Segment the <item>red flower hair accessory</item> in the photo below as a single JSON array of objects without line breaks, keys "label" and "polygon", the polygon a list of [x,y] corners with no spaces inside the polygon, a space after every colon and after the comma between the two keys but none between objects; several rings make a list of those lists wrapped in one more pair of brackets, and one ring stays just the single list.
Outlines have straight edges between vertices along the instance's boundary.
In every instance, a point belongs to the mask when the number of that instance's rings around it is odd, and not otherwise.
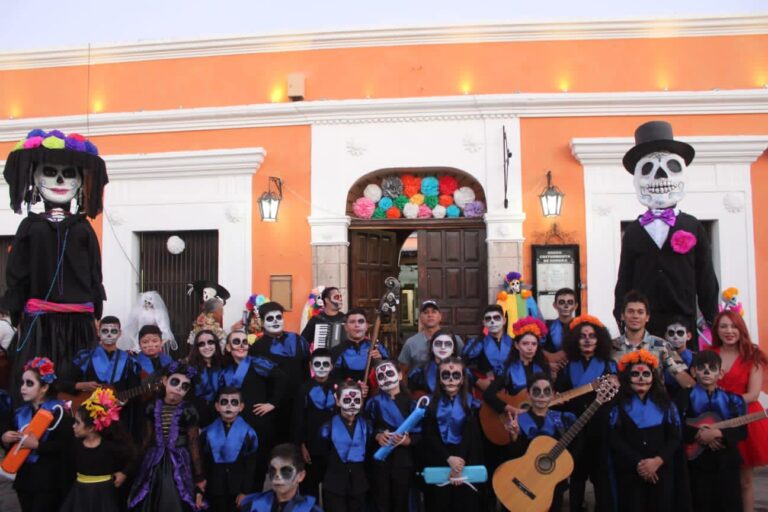
[{"label": "red flower hair accessory", "polygon": [[114,422],[119,420],[119,416],[122,406],[111,389],[98,387],[82,405],[88,412],[90,417],[93,421],[94,427],[96,431],[100,431],[108,427]]},{"label": "red flower hair accessory", "polygon": [[590,324],[596,326],[603,328],[605,327],[603,323],[596,317],[588,314],[582,314],[572,319],[569,325],[569,329],[574,329],[580,325],[584,323]]},{"label": "red flower hair accessory", "polygon": [[41,381],[49,385],[57,379],[55,372],[54,363],[49,358],[43,357],[36,357],[24,364],[24,371],[33,370],[37,372],[40,376]]},{"label": "red flower hair accessory", "polygon": [[639,364],[645,364],[654,369],[658,368],[659,363],[658,358],[646,349],[640,349],[624,355],[619,361],[617,366],[620,372],[622,372],[634,365]]},{"label": "red flower hair accessory", "polygon": [[513,325],[513,330],[516,337],[530,332],[539,338],[545,337],[548,332],[548,330],[545,323],[537,318],[529,316],[516,321]]}]

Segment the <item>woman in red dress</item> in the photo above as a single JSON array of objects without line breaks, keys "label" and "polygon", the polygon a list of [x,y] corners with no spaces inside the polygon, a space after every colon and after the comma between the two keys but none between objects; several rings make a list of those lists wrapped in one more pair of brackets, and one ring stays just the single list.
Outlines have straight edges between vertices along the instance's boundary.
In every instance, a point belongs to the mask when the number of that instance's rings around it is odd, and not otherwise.
[{"label": "woman in red dress", "polygon": [[[747,404],[748,414],[762,410],[760,404],[757,400],[763,385],[763,375],[768,365],[768,358],[758,347],[752,343],[745,323],[739,314],[733,311],[728,310],[720,312],[715,318],[712,329],[714,350],[718,352],[722,359],[722,369],[724,373],[718,385],[725,390],[741,395]],[[754,495],[752,479],[752,471],[754,467],[768,465],[768,422],[758,421],[748,425],[748,437],[738,445],[742,459],[741,477],[744,512],[752,512],[754,508]]]}]

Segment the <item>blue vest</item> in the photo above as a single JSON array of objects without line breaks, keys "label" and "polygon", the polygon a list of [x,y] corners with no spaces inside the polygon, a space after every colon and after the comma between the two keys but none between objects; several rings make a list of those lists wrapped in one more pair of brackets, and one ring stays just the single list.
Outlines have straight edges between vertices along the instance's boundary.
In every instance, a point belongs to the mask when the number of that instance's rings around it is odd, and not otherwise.
[{"label": "blue vest", "polygon": [[[514,395],[522,390],[527,388],[527,381],[525,367],[522,361],[518,360],[512,362],[507,366],[505,376],[505,388],[507,392]],[[533,373],[539,373],[543,371],[539,365],[535,363],[531,363],[533,366]]]},{"label": "blue vest", "polygon": [[366,447],[370,434],[370,428],[367,422],[359,417],[355,418],[355,423],[352,436],[350,436],[347,426],[340,414],[337,414],[325,425],[323,434],[326,438],[329,434],[333,445],[341,461],[345,463],[360,463],[365,461]]},{"label": "blue vest", "polygon": [[567,369],[572,387],[578,387],[589,383],[606,373],[616,374],[616,366],[614,361],[605,361],[596,357],[592,357],[589,362],[586,369],[585,369],[581,360],[568,362]]},{"label": "blue vest", "polygon": [[332,385],[328,387],[327,392],[319,383],[314,385],[309,389],[308,396],[308,400],[305,404],[311,403],[317,410],[331,411],[335,409],[336,405],[335,398]]},{"label": "blue vest", "polygon": [[[14,416],[14,422],[17,432],[28,426],[32,419],[35,411],[31,404],[25,404],[17,409]],[[57,412],[61,415],[63,412],[64,402],[57,399],[48,399],[41,404],[40,408],[51,412],[54,416],[54,420],[50,428],[58,422]],[[25,462],[34,463],[40,458],[36,450],[32,450],[28,456]],[[38,440],[41,444],[48,439],[50,430],[46,430],[42,437]],[[60,410],[55,408],[57,405],[63,408]]]},{"label": "blue vest", "polygon": [[206,402],[211,403],[214,401],[219,388],[219,384],[221,373],[221,369],[217,368],[213,368],[203,367],[199,374],[195,390],[196,396],[203,398]]},{"label": "blue vest", "polygon": [[[644,402],[637,395],[633,395],[632,399],[628,402],[620,405],[638,429],[650,428],[660,426],[664,422],[673,424],[679,427],[680,423],[678,412],[674,404],[670,404],[666,412],[652,400],[648,396]],[[618,420],[618,411],[616,407],[611,411],[610,418],[611,426],[615,426]]]},{"label": "blue vest", "polygon": [[746,414],[746,407],[743,397],[726,392],[720,388],[716,388],[710,396],[704,388],[697,384],[690,392],[690,411],[695,418],[707,412],[714,412],[723,420],[725,420]]},{"label": "blue vest", "polygon": [[366,402],[365,409],[368,417],[375,421],[380,420],[386,424],[392,432],[396,429],[405,421],[405,418],[395,402],[387,393],[380,392]]},{"label": "blue vest", "polygon": [[[452,399],[446,396],[441,396],[435,410],[436,420],[439,432],[443,443],[456,445],[461,443],[463,438],[462,430],[467,419],[468,414],[462,406],[460,397],[458,395]],[[471,395],[467,395],[467,405],[470,409],[474,408],[478,405]]]},{"label": "blue vest", "polygon": [[245,455],[255,452],[258,445],[258,437],[256,433],[248,424],[245,420],[238,416],[232,424],[228,432],[226,430],[222,419],[218,418],[205,429],[206,441],[211,451],[214,460],[217,464],[237,462],[238,457],[247,438],[253,438],[252,448]]},{"label": "blue vest", "polygon": [[299,350],[304,357],[308,352],[308,348],[307,343],[304,339],[299,337],[296,333],[286,332],[279,338],[271,338],[270,349],[270,353],[276,356],[292,358],[296,356]]},{"label": "blue vest", "polygon": [[[367,363],[367,358],[371,345],[371,341],[366,338],[359,343],[359,350],[355,347],[353,342],[349,341],[349,346],[340,355],[334,363],[335,368],[344,368],[355,371],[364,371]],[[378,348],[383,358],[388,359],[389,355],[385,347],[379,343]]]},{"label": "blue vest", "polygon": [[[140,352],[136,357],[137,361],[144,372],[151,375],[155,370],[152,364],[152,359]],[[158,356],[160,363],[160,368],[164,368],[171,364],[173,360],[169,355],[161,352]]]},{"label": "blue vest", "polygon": [[549,325],[549,334],[552,345],[555,350],[558,351],[562,349],[562,343],[563,339],[564,329],[563,325],[559,319],[554,319]]},{"label": "blue vest", "polygon": [[540,435],[546,435],[558,439],[565,432],[568,427],[576,421],[576,417],[571,413],[562,412],[560,411],[548,410],[541,428],[532,417],[533,414],[530,410],[518,416],[518,423],[520,428],[520,432],[530,440]]},{"label": "blue vest", "polygon": [[252,370],[259,376],[266,378],[270,372],[277,364],[265,358],[258,356],[246,356],[237,366],[231,365],[221,371],[220,384],[226,386],[233,386],[240,389],[249,371]]},{"label": "blue vest", "polygon": [[485,336],[482,340],[477,338],[467,345],[463,353],[463,357],[467,358],[470,362],[475,363],[477,358],[483,353],[496,375],[501,375],[513,345],[513,341],[511,337],[505,333],[498,344],[491,335]]},{"label": "blue vest", "polygon": [[80,352],[73,363],[79,367],[82,373],[85,374],[90,363],[93,368],[99,383],[112,384],[121,380],[127,364],[132,357],[126,352],[122,350],[116,349],[113,354],[111,361],[104,347],[99,346],[90,351],[85,350]]},{"label": "blue vest", "polygon": [[[246,496],[241,503],[240,510],[251,512],[271,512],[275,499],[275,492],[270,490],[265,492],[257,493]],[[303,496],[298,493],[284,507],[283,512],[321,512],[319,508],[315,506],[316,500],[313,496]]]}]

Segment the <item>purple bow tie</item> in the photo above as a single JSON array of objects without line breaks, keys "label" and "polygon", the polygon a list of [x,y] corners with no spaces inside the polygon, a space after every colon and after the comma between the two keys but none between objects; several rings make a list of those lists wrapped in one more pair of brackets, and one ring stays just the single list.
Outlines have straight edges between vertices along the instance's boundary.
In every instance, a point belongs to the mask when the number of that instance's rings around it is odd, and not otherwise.
[{"label": "purple bow tie", "polygon": [[671,227],[675,225],[676,220],[676,216],[674,211],[671,207],[663,210],[659,213],[655,213],[651,210],[647,210],[639,219],[640,224],[644,226],[650,223],[654,220],[661,220],[667,224]]}]

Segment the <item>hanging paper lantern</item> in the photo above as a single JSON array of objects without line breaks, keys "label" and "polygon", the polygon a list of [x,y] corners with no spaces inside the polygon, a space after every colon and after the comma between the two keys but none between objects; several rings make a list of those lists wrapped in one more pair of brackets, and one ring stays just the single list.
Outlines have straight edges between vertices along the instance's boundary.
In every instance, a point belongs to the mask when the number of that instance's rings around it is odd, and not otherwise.
[{"label": "hanging paper lantern", "polygon": [[485,210],[484,203],[480,201],[474,201],[465,205],[464,209],[464,213],[465,217],[469,217],[473,218],[480,217],[484,214]]},{"label": "hanging paper lantern", "polygon": [[392,175],[384,178],[381,186],[383,195],[391,198],[395,198],[403,193],[403,184],[400,177]]},{"label": "hanging paper lantern", "polygon": [[433,208],[432,213],[433,217],[436,218],[441,219],[445,217],[446,215],[446,209],[443,205],[438,205]]},{"label": "hanging paper lantern", "polygon": [[424,199],[424,204],[430,208],[431,209],[435,207],[438,203],[438,196],[434,195],[426,195]]},{"label": "hanging paper lantern", "polygon": [[382,190],[377,184],[371,183],[365,187],[363,195],[375,203],[381,199],[382,195]]},{"label": "hanging paper lantern", "polygon": [[464,208],[466,204],[471,202],[475,200],[475,195],[473,190],[469,187],[464,186],[460,188],[454,192],[454,201],[456,205],[460,208]]},{"label": "hanging paper lantern", "polygon": [[418,207],[418,218],[428,218],[432,217],[432,210],[428,205],[424,204]]},{"label": "hanging paper lantern", "polygon": [[445,195],[452,195],[458,188],[458,182],[456,178],[452,176],[448,175],[444,175],[439,178],[439,193]]},{"label": "hanging paper lantern", "polygon": [[403,193],[409,198],[416,194],[420,191],[421,182],[421,178],[418,177],[411,174],[403,174],[401,178],[403,186]]},{"label": "hanging paper lantern", "polygon": [[439,190],[439,184],[437,178],[431,176],[427,176],[422,179],[420,189],[421,193],[427,196],[437,195]]},{"label": "hanging paper lantern", "polygon": [[404,206],[403,210],[403,214],[406,218],[413,219],[417,218],[419,213],[419,206],[413,203],[409,203]]},{"label": "hanging paper lantern", "polygon": [[371,218],[376,207],[375,203],[367,197],[359,197],[353,204],[353,212],[358,218],[367,219]]},{"label": "hanging paper lantern", "polygon": [[396,219],[401,217],[401,211],[396,207],[394,206],[386,210],[386,217],[392,219]]},{"label": "hanging paper lantern", "polygon": [[453,195],[443,194],[442,193],[439,197],[439,204],[445,207],[452,205],[454,202]]},{"label": "hanging paper lantern", "polygon": [[455,205],[451,205],[446,208],[446,216],[449,218],[456,218],[460,216],[461,212],[460,208],[457,205],[453,204]]},{"label": "hanging paper lantern", "polygon": [[393,206],[393,201],[391,198],[387,197],[382,197],[379,202],[377,206],[386,210]]},{"label": "hanging paper lantern", "polygon": [[173,235],[168,238],[166,243],[167,249],[171,254],[177,255],[181,253],[185,250],[185,244],[184,240],[177,236]]},{"label": "hanging paper lantern", "polygon": [[387,217],[386,212],[388,211],[382,208],[376,208],[372,216],[373,219],[384,219]]},{"label": "hanging paper lantern", "polygon": [[421,193],[416,193],[410,197],[410,202],[418,206],[424,203],[424,195],[420,194]]},{"label": "hanging paper lantern", "polygon": [[409,199],[404,195],[398,195],[394,200],[394,205],[398,207],[401,211],[404,207],[409,201]]}]

